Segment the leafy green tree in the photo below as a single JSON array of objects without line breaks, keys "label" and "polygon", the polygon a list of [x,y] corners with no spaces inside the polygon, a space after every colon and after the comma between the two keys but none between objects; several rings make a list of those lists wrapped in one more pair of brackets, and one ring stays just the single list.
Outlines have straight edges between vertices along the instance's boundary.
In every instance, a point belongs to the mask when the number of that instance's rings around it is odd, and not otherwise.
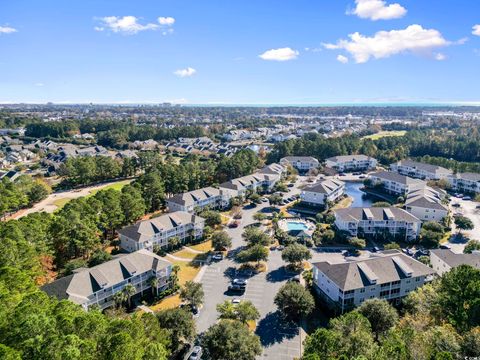
[{"label": "leafy green tree", "polygon": [[135,222],[141,218],[145,213],[146,209],[145,202],[140,191],[134,186],[130,185],[127,185],[122,188],[120,199],[120,203],[124,216],[124,224],[130,224]]},{"label": "leafy green tree", "polygon": [[286,246],[282,253],[282,259],[297,268],[301,268],[302,262],[311,258],[311,254],[309,250],[306,246],[297,243]]},{"label": "leafy green tree", "polygon": [[241,262],[245,262],[256,261],[258,265],[259,261],[265,261],[268,259],[268,255],[269,253],[268,249],[263,246],[259,244],[256,244],[238,253],[237,257],[236,259]]},{"label": "leafy green tree", "polygon": [[472,230],[474,227],[472,220],[464,216],[456,216],[455,215],[454,220],[456,226],[460,231],[461,233],[461,230]]},{"label": "leafy green tree", "polygon": [[279,205],[281,202],[283,198],[280,194],[273,194],[268,198],[270,205]]},{"label": "leafy green tree", "polygon": [[236,316],[237,320],[245,324],[249,321],[257,320],[260,318],[260,314],[256,307],[254,305],[250,300],[243,300],[238,304],[236,306],[236,310],[235,308]]},{"label": "leafy green tree", "polygon": [[308,359],[316,360],[325,359],[335,359],[339,353],[338,345],[337,345],[340,341],[339,334],[328,329],[322,328],[318,328],[315,332],[307,337],[304,343],[304,351],[303,358]]},{"label": "leafy green tree", "polygon": [[237,360],[253,360],[262,353],[262,349],[259,337],[249,331],[247,327],[243,326],[240,322],[229,320],[221,320],[218,323],[210,327],[205,333],[202,338],[202,344],[210,359]]},{"label": "leafy green tree", "polygon": [[287,317],[293,320],[300,320],[300,318],[309,314],[313,311],[315,304],[312,294],[301,285],[295,282],[288,282],[280,288],[274,299],[274,302],[282,313]]},{"label": "leafy green tree", "polygon": [[158,297],[158,291],[159,279],[155,276],[151,276],[148,281],[148,285],[151,287],[152,291],[152,295],[157,295]]},{"label": "leafy green tree", "polygon": [[187,281],[184,286],[180,291],[180,298],[184,301],[188,302],[192,306],[199,306],[203,303],[204,299],[204,293],[203,289],[202,284],[191,281]]},{"label": "leafy green tree", "polygon": [[395,325],[398,320],[398,313],[386,300],[382,299],[368,299],[361,304],[357,311],[368,319],[371,325],[372,330],[377,340],[382,335],[383,335],[390,329]]},{"label": "leafy green tree", "polygon": [[232,240],[230,236],[224,231],[217,231],[212,234],[211,238],[212,242],[212,245],[216,251],[220,251],[225,250],[231,247],[232,245]]},{"label": "leafy green tree", "polygon": [[366,245],[366,243],[364,239],[360,239],[356,237],[352,237],[348,239],[348,243],[356,248],[364,248]]},{"label": "leafy green tree", "polygon": [[169,330],[170,334],[172,351],[176,351],[183,343],[187,343],[193,340],[195,337],[196,332],[195,327],[195,322],[191,314],[183,309],[176,308],[159,311],[161,312],[156,313],[157,318],[161,327]]},{"label": "leafy green tree", "polygon": [[121,194],[119,191],[112,189],[108,189],[106,190],[102,190],[95,194],[94,198],[97,200],[100,205],[99,227],[104,231],[105,238],[113,237],[114,231],[115,229],[120,227],[125,221],[125,216],[121,204]]},{"label": "leafy green tree", "polygon": [[111,254],[103,250],[95,250],[91,256],[88,261],[88,266],[91,267],[101,264],[108,261],[112,259],[112,258]]},{"label": "leafy green tree", "polygon": [[466,331],[473,327],[480,325],[480,270],[467,265],[460,265],[443,275],[440,280],[438,290],[438,302],[441,307],[444,316],[458,331]]},{"label": "leafy green tree", "polygon": [[222,319],[236,319],[237,316],[236,311],[236,307],[231,301],[227,300],[225,300],[225,301],[219,304],[217,304],[216,309],[219,314],[219,318]]},{"label": "leafy green tree", "polygon": [[476,250],[480,250],[480,241],[476,240],[469,240],[465,246],[464,251],[465,254],[471,253]]},{"label": "leafy green tree", "polygon": [[204,218],[205,219],[205,223],[207,226],[214,227],[221,224],[222,222],[220,213],[218,211],[210,210],[205,210],[200,213],[200,216]]},{"label": "leafy green tree", "polygon": [[157,171],[149,171],[144,174],[140,176],[137,180],[134,185],[140,189],[143,198],[145,202],[146,208],[148,212],[152,212],[160,209],[164,203],[165,199],[165,186],[160,173]]},{"label": "leafy green tree", "polygon": [[467,357],[478,356],[480,353],[480,327],[474,327],[463,335],[463,341],[461,346],[462,348],[462,356]]},{"label": "leafy green tree", "polygon": [[244,231],[242,235],[242,236],[246,242],[250,245],[259,245],[268,246],[270,243],[270,238],[265,232],[258,228],[254,227],[247,227]]},{"label": "leafy green tree", "polygon": [[253,215],[253,219],[259,222],[264,221],[266,218],[267,220],[267,215],[263,214],[265,213],[258,212]]},{"label": "leafy green tree", "polygon": [[400,250],[400,245],[397,243],[388,243],[384,245],[384,249],[387,250],[394,250],[392,249]]},{"label": "leafy green tree", "polygon": [[336,333],[339,340],[337,345],[340,351],[339,352],[349,358],[355,358],[360,356],[364,356],[367,358],[371,358],[377,349],[372,333],[370,324],[367,318],[355,311],[351,312],[331,320],[329,325],[332,331]]}]

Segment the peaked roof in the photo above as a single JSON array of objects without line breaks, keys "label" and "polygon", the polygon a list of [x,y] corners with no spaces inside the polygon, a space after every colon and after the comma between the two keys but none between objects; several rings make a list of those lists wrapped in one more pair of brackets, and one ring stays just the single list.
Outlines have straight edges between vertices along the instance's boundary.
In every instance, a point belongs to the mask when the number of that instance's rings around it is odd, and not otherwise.
[{"label": "peaked roof", "polygon": [[304,191],[308,192],[312,192],[328,194],[345,185],[346,184],[342,181],[335,179],[327,179],[308,186],[304,188]]},{"label": "peaked roof", "polygon": [[420,222],[418,218],[404,210],[396,207],[372,207],[368,208],[356,207],[339,209],[334,211],[336,217],[344,221],[353,221],[370,220],[375,221],[392,220],[397,221]]},{"label": "peaked roof", "polygon": [[328,161],[336,162],[340,162],[355,161],[353,160],[360,161],[371,160],[375,160],[374,158],[361,154],[357,154],[359,155],[341,155],[332,157],[325,159]]},{"label": "peaked roof", "polygon": [[88,297],[99,290],[113,286],[137,274],[140,274],[152,270],[159,271],[166,268],[172,264],[170,262],[149,251],[143,249],[138,251],[122,256],[91,268],[85,269],[64,278],[61,278],[49,284],[44,285],[42,288],[48,295],[55,296],[60,299],[68,299],[78,304],[82,304],[88,301]]},{"label": "peaked roof", "polygon": [[455,253],[449,249],[435,249],[430,251],[437,256],[451,267],[456,267],[464,264],[469,265],[478,269],[480,269],[480,253],[463,254],[459,254]]},{"label": "peaked roof", "polygon": [[402,175],[396,172],[388,171],[381,171],[370,174],[371,177],[376,177],[382,179],[399,183],[405,185],[413,185],[426,186],[426,182],[423,181],[419,179],[408,177],[409,176]]},{"label": "peaked roof", "polygon": [[436,173],[438,171],[446,172],[448,173],[452,173],[452,171],[443,167],[435,165],[424,163],[419,162],[408,159],[404,159],[406,160],[401,160],[394,164],[398,166],[405,166],[421,170],[432,173]]},{"label": "peaked roof", "polygon": [[188,192],[177,194],[167,199],[167,201],[176,203],[182,205],[186,206],[195,204],[196,202],[220,195],[221,191],[218,189],[211,187],[207,187],[199,189]]},{"label": "peaked roof", "polygon": [[307,162],[314,161],[312,162],[317,162],[319,161],[315,158],[310,156],[287,156],[283,158],[279,161],[286,160],[284,161],[294,162],[298,161],[303,162]]},{"label": "peaked roof", "polygon": [[313,265],[323,273],[341,289],[345,291],[361,288],[375,284],[380,284],[387,283],[413,277],[433,275],[435,272],[431,268],[416,260],[396,250],[379,253],[367,259],[341,263],[332,264],[327,261],[323,262],[313,263]]},{"label": "peaked roof", "polygon": [[155,234],[173,229],[181,225],[184,225],[190,223],[201,223],[204,219],[198,216],[182,211],[175,211],[177,212],[168,213],[152,219],[138,222],[136,224],[125,227],[118,231],[118,233],[140,243],[150,240]]}]

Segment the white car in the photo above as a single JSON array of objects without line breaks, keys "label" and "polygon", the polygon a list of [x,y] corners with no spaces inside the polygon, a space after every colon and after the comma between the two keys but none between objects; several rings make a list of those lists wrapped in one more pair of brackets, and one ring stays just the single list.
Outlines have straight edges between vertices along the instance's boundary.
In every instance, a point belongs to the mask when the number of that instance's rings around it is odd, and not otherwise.
[{"label": "white car", "polygon": [[232,298],[232,304],[239,304],[241,301],[242,300],[238,298],[234,298],[233,300]]}]

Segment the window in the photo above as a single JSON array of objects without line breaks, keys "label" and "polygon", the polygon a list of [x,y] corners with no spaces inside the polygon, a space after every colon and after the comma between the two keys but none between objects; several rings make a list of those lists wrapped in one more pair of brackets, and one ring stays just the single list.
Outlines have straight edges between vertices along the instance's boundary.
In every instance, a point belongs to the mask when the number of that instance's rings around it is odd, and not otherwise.
[{"label": "window", "polygon": [[386,291],[381,291],[380,293],[380,297],[387,296],[391,293],[390,292],[389,290],[384,290]]},{"label": "window", "polygon": [[365,288],[361,288],[363,289],[360,289],[360,293],[365,293]]},{"label": "window", "polygon": [[381,288],[389,287],[390,285],[390,283],[383,283],[385,284],[381,284]]},{"label": "window", "polygon": [[420,276],[419,278],[418,276],[415,281],[418,282],[421,280]]},{"label": "window", "polygon": [[400,292],[400,289],[398,288],[394,289],[392,289],[391,293],[392,295],[397,294]]}]

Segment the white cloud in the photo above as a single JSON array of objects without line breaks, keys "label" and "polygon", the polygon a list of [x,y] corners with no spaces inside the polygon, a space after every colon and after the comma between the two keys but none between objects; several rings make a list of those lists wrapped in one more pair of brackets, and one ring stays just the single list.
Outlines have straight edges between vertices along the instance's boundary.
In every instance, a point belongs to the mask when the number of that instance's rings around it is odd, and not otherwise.
[{"label": "white cloud", "polygon": [[271,49],[264,52],[263,54],[262,54],[258,56],[264,60],[275,61],[285,61],[292,60],[297,58],[299,54],[299,52],[288,47],[284,47],[286,48]]},{"label": "white cloud", "polygon": [[374,21],[379,20],[384,20],[400,18],[404,16],[408,12],[404,7],[397,3],[389,4],[387,6],[387,2],[383,0],[355,0],[356,6],[353,11],[347,11],[347,14],[352,14],[356,15],[361,18],[365,18],[370,19]]},{"label": "white cloud", "polygon": [[338,55],[337,57],[337,61],[338,61],[343,64],[344,64],[348,63],[349,59],[346,57],[342,55]]},{"label": "white cloud", "polygon": [[441,33],[434,29],[425,29],[419,25],[411,25],[406,28],[401,30],[380,31],[371,37],[365,36],[357,32],[349,35],[349,40],[341,39],[335,44],[323,44],[326,49],[343,49],[352,55],[357,63],[365,63],[372,57],[377,59],[389,57],[396,54],[409,52],[419,54],[431,55],[434,49],[451,45],[451,42],[444,39]]},{"label": "white cloud", "polygon": [[472,29],[472,34],[478,36],[480,36],[480,24],[476,24],[478,25],[474,25]]},{"label": "white cloud", "polygon": [[158,20],[159,24],[162,25],[171,26],[175,23],[175,19],[172,17],[159,17]]},{"label": "white cloud", "polygon": [[43,87],[44,85],[44,83],[42,83],[38,82],[40,83],[35,83],[34,86],[39,87]]},{"label": "white cloud", "polygon": [[14,28],[9,26],[0,26],[0,34],[9,34],[17,32],[18,31]]},{"label": "white cloud", "polygon": [[188,67],[184,69],[181,69],[177,70],[173,73],[176,75],[183,78],[185,77],[189,77],[194,75],[197,71],[194,68]]},{"label": "white cloud", "polygon": [[96,26],[93,28],[97,31],[103,31],[107,30],[116,33],[120,33],[129,35],[136,34],[139,32],[149,30],[162,30],[162,34],[165,35],[172,33],[173,31],[172,27],[176,20],[172,17],[158,17],[158,23],[151,23],[141,24],[136,16],[125,16],[121,17],[113,16],[108,16],[99,19],[102,26]]},{"label": "white cloud", "polygon": [[435,53],[435,60],[440,61],[442,61],[446,59],[446,56],[445,55],[441,53],[437,53],[436,55]]}]

